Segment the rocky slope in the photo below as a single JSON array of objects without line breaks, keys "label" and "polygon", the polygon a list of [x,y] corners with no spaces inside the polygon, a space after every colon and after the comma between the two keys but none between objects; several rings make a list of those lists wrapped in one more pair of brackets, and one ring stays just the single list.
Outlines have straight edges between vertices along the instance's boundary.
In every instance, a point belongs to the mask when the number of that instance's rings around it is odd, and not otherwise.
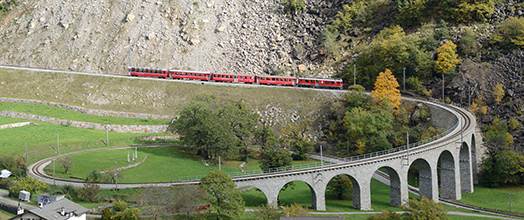
[{"label": "rocky slope", "polygon": [[321,34],[327,23],[348,0],[324,1],[319,0],[307,1],[306,7],[302,12],[292,16],[286,14],[280,1],[242,0],[132,0],[128,1],[102,0],[85,1],[79,0],[52,1],[48,0],[28,0],[21,2],[6,15],[0,18],[0,64],[4,64],[95,72],[125,74],[127,65],[210,71],[258,74],[283,74],[292,75],[294,66],[307,74],[322,76],[328,76],[335,72],[329,68],[324,68],[323,61],[320,39]]}]

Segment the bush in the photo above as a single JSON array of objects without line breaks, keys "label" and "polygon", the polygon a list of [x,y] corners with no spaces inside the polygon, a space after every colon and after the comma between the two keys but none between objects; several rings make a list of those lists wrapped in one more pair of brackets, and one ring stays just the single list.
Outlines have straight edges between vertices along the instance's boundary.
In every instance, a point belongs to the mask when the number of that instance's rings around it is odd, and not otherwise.
[{"label": "bush", "polygon": [[421,89],[421,84],[418,77],[412,77],[414,76],[410,77],[406,80],[407,85],[408,83],[408,88],[409,88],[415,91],[419,91],[420,87]]},{"label": "bush", "polygon": [[283,3],[284,9],[286,13],[287,14],[291,16],[292,16],[298,12],[302,11],[305,7],[305,1],[303,0],[284,0]]},{"label": "bush", "polygon": [[288,213],[290,217],[305,217],[310,216],[308,209],[305,207],[296,203],[292,204],[292,205],[284,207],[283,211],[283,215],[286,215],[287,217]]},{"label": "bush", "polygon": [[491,38],[491,43],[497,45],[501,48],[506,50],[515,49],[524,49],[524,17],[509,17],[509,20],[501,22],[496,28],[495,33]]},{"label": "bush", "polygon": [[254,215],[258,218],[256,219],[266,220],[270,220],[279,219],[282,214],[276,206],[272,206],[272,205],[267,204],[265,205],[260,206],[258,210],[254,212]]},{"label": "bush", "polygon": [[515,118],[511,118],[509,122],[509,125],[508,125],[511,130],[517,130],[519,127],[519,121]]},{"label": "bush", "polygon": [[35,194],[39,191],[47,187],[47,184],[39,181],[37,179],[30,177],[20,177],[22,178],[17,178],[13,184],[11,186],[9,190],[9,195],[12,197],[18,197],[19,191],[24,190],[30,192],[31,194]]},{"label": "bush", "polygon": [[100,186],[94,183],[90,182],[86,183],[84,183],[84,188],[80,189],[78,192],[78,199],[82,201],[89,202],[97,202],[98,200],[98,195],[100,192]]},{"label": "bush", "polygon": [[470,29],[469,28],[465,30],[465,34],[459,41],[458,45],[458,49],[459,53],[463,56],[475,56],[479,51],[477,44],[476,34]]}]

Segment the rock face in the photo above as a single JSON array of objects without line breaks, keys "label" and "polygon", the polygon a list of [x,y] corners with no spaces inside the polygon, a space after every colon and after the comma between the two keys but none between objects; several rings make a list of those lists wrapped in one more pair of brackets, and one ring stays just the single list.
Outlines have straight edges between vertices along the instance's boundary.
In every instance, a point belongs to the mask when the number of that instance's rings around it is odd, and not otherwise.
[{"label": "rock face", "polygon": [[[471,60],[466,60],[461,64],[459,74],[450,82],[446,84],[445,91],[445,95],[456,101],[460,101],[467,105],[469,102],[469,94],[471,91],[471,101],[482,95],[485,98],[484,105],[488,107],[487,115],[479,115],[480,119],[479,121],[483,123],[490,123],[496,116],[503,121],[508,121],[512,118],[516,118],[521,125],[521,129],[509,132],[514,136],[514,147],[517,151],[523,149],[524,143],[524,136],[522,126],[524,119],[522,112],[524,108],[524,51],[516,50],[503,57],[499,58],[491,63],[482,63]],[[495,102],[493,98],[493,88],[500,83],[503,85],[505,95],[503,99],[500,103]]]},{"label": "rock face", "polygon": [[[317,50],[322,47],[319,39],[325,27],[348,0],[323,1],[319,0],[306,1],[306,8],[293,16],[285,14],[281,1],[241,0],[177,1],[166,0],[94,1],[79,4],[75,1],[48,1],[28,0],[13,9],[0,23],[0,33],[2,37],[0,44],[0,64],[5,64],[82,71],[125,74],[127,65],[152,67],[255,74],[291,74],[293,66],[304,65],[312,70],[318,67],[323,61]],[[334,72],[322,73],[328,76]]]}]

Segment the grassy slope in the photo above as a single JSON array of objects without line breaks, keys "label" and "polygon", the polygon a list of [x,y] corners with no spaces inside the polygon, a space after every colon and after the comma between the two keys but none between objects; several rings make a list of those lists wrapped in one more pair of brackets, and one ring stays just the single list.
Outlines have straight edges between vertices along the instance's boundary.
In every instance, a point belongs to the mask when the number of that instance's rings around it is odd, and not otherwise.
[{"label": "grassy slope", "polygon": [[[28,125],[26,126],[0,130],[0,137],[9,137],[0,139],[0,149],[3,155],[10,155],[15,154],[21,156],[24,154],[24,146],[27,142],[28,150],[28,159],[30,163],[56,154],[57,142],[57,133],[59,136],[61,153],[73,152],[87,149],[105,147],[106,132],[104,131],[77,128],[38,122],[38,125]],[[134,139],[135,137],[157,135],[159,134],[128,134],[109,132],[109,142],[110,146],[119,146],[137,144],[142,143]]]},{"label": "grassy slope", "polygon": [[511,192],[511,201],[512,205],[511,210],[513,212],[517,212],[524,213],[524,187],[495,188],[487,188],[475,185],[473,194],[466,193],[462,193],[462,198],[459,202],[476,206],[483,207],[491,209],[495,209],[509,211],[509,195]]},{"label": "grassy slope", "polygon": [[[205,175],[211,171],[218,169],[218,165],[214,164],[206,166],[199,156],[193,151],[183,147],[173,146],[168,147],[138,148],[138,161],[142,161],[146,154],[148,157],[144,163],[136,167],[120,171],[124,177],[118,181],[124,183],[147,182],[163,182],[178,181],[180,177],[201,175]],[[55,173],[57,177],[66,179],[73,177],[85,179],[92,170],[102,171],[114,168],[114,163],[117,162],[118,167],[127,166],[136,162],[131,161],[127,163],[127,153],[129,152],[131,158],[135,149],[115,149],[111,150],[97,151],[76,154],[71,156],[73,161],[76,165],[71,168],[68,174],[64,174],[64,169],[57,163],[55,167]],[[222,169],[228,173],[241,171],[239,166],[242,162],[238,160],[224,160],[222,162]],[[258,160],[251,159],[245,166],[246,171],[260,169]],[[293,161],[293,165],[318,162],[314,160],[306,161]],[[52,166],[48,166],[45,170],[52,176]]]},{"label": "grassy slope", "polygon": [[27,121],[29,120],[21,119],[13,118],[0,116],[0,125],[2,125],[14,123],[23,122]]},{"label": "grassy slope", "polygon": [[156,125],[169,123],[170,122],[165,120],[139,119],[133,118],[111,117],[107,117],[91,115],[73,111],[51,106],[35,104],[13,103],[4,103],[0,102],[0,111],[11,111],[31,114],[49,117],[69,120],[107,124],[139,125],[150,124]]},{"label": "grassy slope", "polygon": [[[6,97],[32,99],[62,103],[93,109],[159,114],[166,115],[173,115],[195,96],[199,94],[213,94],[223,103],[245,99],[254,109],[265,110],[267,105],[283,108],[284,112],[297,111],[302,117],[321,108],[320,106],[326,98],[325,93],[309,90],[274,88],[242,88],[238,87],[202,85],[169,81],[158,81],[89,76],[55,73],[41,73],[4,69],[0,69],[0,95]],[[108,101],[105,105],[103,101]]]}]

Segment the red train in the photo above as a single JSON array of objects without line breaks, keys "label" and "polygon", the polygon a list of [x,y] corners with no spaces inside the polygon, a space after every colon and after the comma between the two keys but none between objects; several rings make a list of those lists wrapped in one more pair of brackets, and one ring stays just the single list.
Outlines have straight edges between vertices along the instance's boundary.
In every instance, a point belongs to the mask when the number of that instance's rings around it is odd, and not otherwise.
[{"label": "red train", "polygon": [[180,70],[159,69],[144,67],[128,67],[128,75],[133,76],[179,79],[185,79],[207,81],[223,82],[238,83],[242,83],[270,85],[298,86],[303,87],[325,88],[332,89],[342,89],[342,79],[321,78],[305,77],[300,77],[296,78],[292,77],[272,76],[259,76],[249,75],[227,74],[207,72]]}]

